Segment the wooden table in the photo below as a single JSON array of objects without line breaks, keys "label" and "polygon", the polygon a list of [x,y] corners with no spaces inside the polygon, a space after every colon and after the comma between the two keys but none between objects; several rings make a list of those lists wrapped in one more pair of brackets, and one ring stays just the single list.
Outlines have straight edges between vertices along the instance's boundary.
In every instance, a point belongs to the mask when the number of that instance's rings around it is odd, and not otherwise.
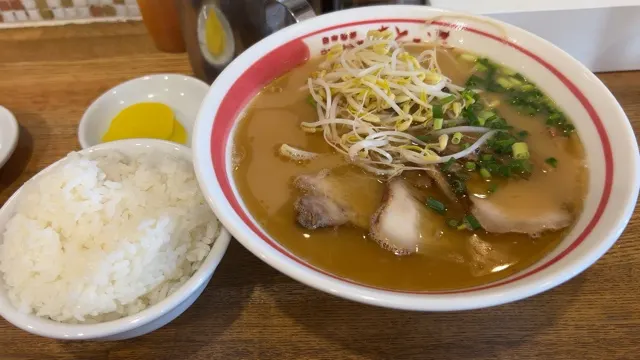
[{"label": "wooden table", "polygon": [[[637,210],[625,233],[605,256],[580,276],[557,288],[535,297],[501,307],[458,313],[411,313],[371,307],[340,299],[312,289],[288,278],[260,261],[234,241],[210,284],[198,301],[178,319],[160,330],[137,339],[117,342],[69,342],[44,339],[21,331],[0,318],[0,359],[331,359],[640,359],[640,351],[640,217]],[[185,54],[163,54],[155,50],[140,23],[91,25],[0,31],[0,103],[14,112],[21,126],[21,135],[17,152],[0,172],[0,205],[21,185],[41,169],[78,147],[76,128],[83,111],[99,94],[122,81],[145,74],[162,72],[191,73]],[[622,104],[638,134],[640,130],[640,72],[600,74],[601,78]]]}]

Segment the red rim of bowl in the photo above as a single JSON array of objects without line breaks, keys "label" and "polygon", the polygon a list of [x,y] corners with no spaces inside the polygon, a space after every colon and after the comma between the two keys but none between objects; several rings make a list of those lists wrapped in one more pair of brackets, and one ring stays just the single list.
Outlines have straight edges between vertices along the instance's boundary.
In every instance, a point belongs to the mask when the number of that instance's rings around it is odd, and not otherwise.
[{"label": "red rim of bowl", "polygon": [[556,256],[544,263],[510,277],[481,286],[463,289],[443,291],[406,291],[383,288],[368,285],[338,276],[312,265],[292,254],[281,245],[272,239],[252,221],[250,216],[243,209],[233,192],[230,179],[227,175],[226,147],[232,129],[238,117],[256,93],[269,82],[307,60],[309,56],[309,50],[303,39],[328,31],[361,25],[384,23],[425,23],[421,19],[376,19],[342,24],[315,31],[292,40],[278,47],[265,55],[254,63],[237,79],[223,99],[216,114],[211,133],[211,153],[213,169],[226,199],[237,214],[251,230],[271,247],[299,264],[324,275],[350,284],[393,293],[416,294],[432,294],[437,295],[466,293],[488,289],[512,283],[542,271],[565,257],[579,246],[593,230],[601,217],[608,203],[613,183],[613,161],[611,145],[603,124],[594,107],[576,85],[551,64],[529,50],[502,38],[478,29],[464,25],[438,21],[431,23],[446,28],[454,28],[458,31],[467,31],[501,43],[518,51],[539,63],[560,80],[582,105],[591,119],[600,138],[605,161],[605,179],[602,193],[595,213],[584,229],[570,245]]}]

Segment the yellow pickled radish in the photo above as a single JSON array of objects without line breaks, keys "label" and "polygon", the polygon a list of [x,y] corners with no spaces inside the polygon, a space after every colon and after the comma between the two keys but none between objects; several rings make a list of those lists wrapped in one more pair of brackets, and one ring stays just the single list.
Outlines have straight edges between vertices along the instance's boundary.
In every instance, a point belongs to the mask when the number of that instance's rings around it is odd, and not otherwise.
[{"label": "yellow pickled radish", "polygon": [[176,119],[174,119],[174,129],[173,133],[169,139],[167,140],[172,141],[181,144],[185,144],[187,140],[187,134],[185,129],[180,122]]},{"label": "yellow pickled radish", "polygon": [[151,138],[168,140],[173,134],[175,121],[173,112],[169,106],[159,103],[146,102],[132,105],[121,111],[112,121],[108,130],[102,137],[102,141],[105,142],[123,139],[138,138]]}]

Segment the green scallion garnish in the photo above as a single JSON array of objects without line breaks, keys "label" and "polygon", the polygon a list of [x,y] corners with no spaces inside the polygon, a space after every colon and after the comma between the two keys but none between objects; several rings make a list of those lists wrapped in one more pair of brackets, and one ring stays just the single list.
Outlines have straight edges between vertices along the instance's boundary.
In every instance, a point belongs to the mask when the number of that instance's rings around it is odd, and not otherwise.
[{"label": "green scallion garnish", "polygon": [[438,130],[442,129],[443,125],[443,118],[435,118],[433,124],[433,128],[434,130]]},{"label": "green scallion garnish", "polygon": [[459,221],[454,219],[450,219],[446,222],[449,227],[453,228],[457,228],[459,224]]},{"label": "green scallion garnish", "polygon": [[550,157],[546,159],[545,162],[554,168],[556,168],[558,163],[557,159],[553,157]]},{"label": "green scallion garnish", "polygon": [[465,164],[465,168],[469,170],[475,170],[476,168],[476,163],[471,161],[466,163]]},{"label": "green scallion garnish", "polygon": [[512,150],[513,158],[518,159],[528,159],[530,156],[528,149],[528,145],[524,142],[517,142],[512,145]]},{"label": "green scallion garnish", "polygon": [[444,214],[446,210],[446,209],[445,205],[441,202],[437,200],[430,196],[427,200],[427,206],[433,210],[440,214]]},{"label": "green scallion garnish", "polygon": [[509,79],[502,77],[500,77],[496,79],[496,81],[499,85],[505,89],[510,89],[512,86],[513,88],[513,83],[510,82]]},{"label": "green scallion garnish", "polygon": [[521,92],[522,91],[527,92],[534,90],[535,90],[535,86],[531,84],[525,84],[520,87]]},{"label": "green scallion garnish", "polygon": [[470,214],[464,217],[464,222],[468,227],[471,230],[476,230],[480,228],[481,228],[481,226],[477,219],[474,216]]},{"label": "green scallion garnish", "polygon": [[449,160],[441,165],[441,169],[444,171],[448,171],[449,169],[456,161],[454,158],[449,158]]},{"label": "green scallion garnish", "polygon": [[448,104],[456,100],[456,96],[454,95],[450,95],[440,100],[440,103],[444,105],[447,104]]},{"label": "green scallion garnish", "polygon": [[314,107],[316,106],[316,102],[312,95],[308,95],[310,96],[307,96],[306,101],[308,103],[312,106]]},{"label": "green scallion garnish", "polygon": [[463,134],[459,132],[455,132],[451,140],[451,143],[456,145],[459,144],[462,138]]},{"label": "green scallion garnish", "polygon": [[497,190],[497,184],[492,182],[492,183],[489,184],[488,191],[489,194],[495,193]]},{"label": "green scallion garnish", "polygon": [[485,168],[481,168],[479,172],[482,177],[482,178],[486,179],[490,179],[491,177],[491,173]]},{"label": "green scallion garnish", "polygon": [[478,124],[481,126],[485,126],[486,121],[493,118],[497,116],[496,115],[494,112],[488,111],[483,111],[479,113],[477,117],[478,121]]},{"label": "green scallion garnish", "polygon": [[438,118],[442,118],[444,117],[442,105],[433,105],[432,110],[433,117],[437,119]]}]

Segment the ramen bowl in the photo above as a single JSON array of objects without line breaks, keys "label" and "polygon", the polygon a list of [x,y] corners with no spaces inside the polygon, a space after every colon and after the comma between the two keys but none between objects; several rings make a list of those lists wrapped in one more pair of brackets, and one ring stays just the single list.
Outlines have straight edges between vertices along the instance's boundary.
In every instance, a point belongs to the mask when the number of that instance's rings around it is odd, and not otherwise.
[{"label": "ramen bowl", "polygon": [[[230,64],[213,84],[199,111],[192,144],[196,172],[206,198],[226,228],[249,250],[268,264],[294,279],[320,290],[345,298],[369,304],[400,309],[424,311],[447,311],[480,308],[502,304],[525,298],[559,285],[580,273],[602,256],[619,237],[632,214],[638,193],[639,175],[639,161],[637,144],[627,117],[613,96],[595,76],[576,60],[549,42],[516,27],[483,17],[456,13],[428,7],[394,6],[379,6],[338,12],[304,21],[271,35],[250,48]],[[393,30],[397,41],[419,42],[436,40],[463,50],[487,57],[524,75],[554,100],[573,121],[577,132],[585,147],[585,158],[589,179],[582,212],[571,229],[557,246],[540,260],[523,270],[503,279],[473,287],[439,291],[399,291],[365,285],[318,268],[283,247],[277,238],[271,237],[249,211],[234,182],[233,139],[239,120],[252,99],[270,82],[311,58],[324,54],[335,44],[358,46],[368,30]]]}]

